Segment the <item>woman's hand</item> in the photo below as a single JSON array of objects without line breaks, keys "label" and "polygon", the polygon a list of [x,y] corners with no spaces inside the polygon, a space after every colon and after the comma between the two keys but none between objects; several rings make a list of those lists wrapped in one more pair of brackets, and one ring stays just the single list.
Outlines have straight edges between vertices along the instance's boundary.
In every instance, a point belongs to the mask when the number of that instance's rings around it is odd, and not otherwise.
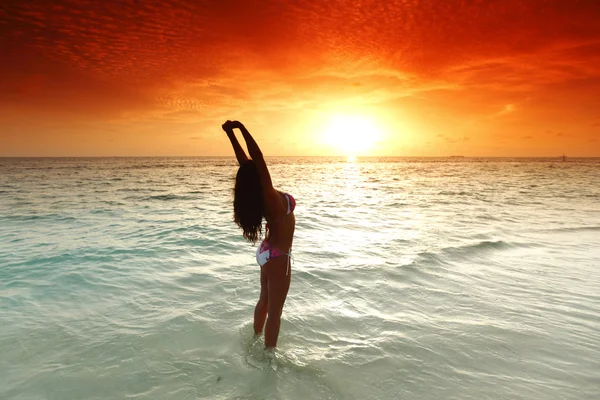
[{"label": "woman's hand", "polygon": [[236,128],[240,129],[244,128],[244,125],[240,122],[236,120],[232,121],[227,121],[230,122],[230,127],[231,125],[232,129],[236,129]]},{"label": "woman's hand", "polygon": [[222,129],[229,134],[229,133],[233,133],[233,130],[237,128],[238,129],[242,130],[245,126],[240,122],[236,120],[232,121],[231,120],[227,120],[223,125],[222,123]]},{"label": "woman's hand", "polygon": [[234,128],[232,125],[232,121],[228,120],[226,122],[222,124],[222,128],[228,135],[233,134],[233,130]]}]

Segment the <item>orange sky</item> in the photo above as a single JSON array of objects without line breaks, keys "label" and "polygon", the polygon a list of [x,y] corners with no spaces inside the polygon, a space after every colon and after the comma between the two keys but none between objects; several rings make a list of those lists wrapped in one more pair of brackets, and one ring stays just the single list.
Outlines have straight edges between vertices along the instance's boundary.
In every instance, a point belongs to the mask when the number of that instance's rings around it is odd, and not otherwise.
[{"label": "orange sky", "polygon": [[600,0],[440,0],[366,1],[319,0],[119,1],[66,0],[46,1],[3,0],[0,10],[0,156],[233,155],[220,126],[225,119],[240,119],[251,130],[266,155],[341,155],[345,149],[323,141],[327,124],[335,115],[361,116],[377,126],[379,139],[364,155],[407,156],[558,156],[600,156]]}]

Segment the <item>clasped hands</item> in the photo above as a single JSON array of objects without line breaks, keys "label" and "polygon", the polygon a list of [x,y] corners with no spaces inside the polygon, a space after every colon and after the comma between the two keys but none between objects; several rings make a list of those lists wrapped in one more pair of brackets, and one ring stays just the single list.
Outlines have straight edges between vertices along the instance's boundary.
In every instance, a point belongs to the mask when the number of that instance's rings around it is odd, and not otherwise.
[{"label": "clasped hands", "polygon": [[241,130],[244,126],[241,122],[234,120],[235,121],[227,120],[226,122],[222,124],[222,128],[225,132],[229,134],[233,134],[233,130],[237,128]]}]

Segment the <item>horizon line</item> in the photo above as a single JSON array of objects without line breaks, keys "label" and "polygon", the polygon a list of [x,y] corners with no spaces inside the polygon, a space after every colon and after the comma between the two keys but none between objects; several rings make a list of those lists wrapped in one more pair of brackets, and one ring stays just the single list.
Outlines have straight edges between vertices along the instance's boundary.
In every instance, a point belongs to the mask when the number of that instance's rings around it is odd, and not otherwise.
[{"label": "horizon line", "polygon": [[[381,158],[452,158],[456,159],[469,158],[526,158],[549,159],[557,158],[562,160],[563,156],[567,159],[571,158],[600,158],[600,155],[590,156],[579,156],[575,155],[571,156],[564,155],[548,156],[487,156],[483,155],[475,156],[450,155],[444,156],[421,156],[410,155],[384,156],[380,155],[368,156],[330,155],[273,155],[271,156],[265,155],[264,158],[353,158],[358,159]],[[0,156],[0,159],[5,159],[18,158],[22,159],[33,158],[120,158],[235,158],[235,155],[135,155],[113,156],[104,155],[104,156],[69,156]]]}]

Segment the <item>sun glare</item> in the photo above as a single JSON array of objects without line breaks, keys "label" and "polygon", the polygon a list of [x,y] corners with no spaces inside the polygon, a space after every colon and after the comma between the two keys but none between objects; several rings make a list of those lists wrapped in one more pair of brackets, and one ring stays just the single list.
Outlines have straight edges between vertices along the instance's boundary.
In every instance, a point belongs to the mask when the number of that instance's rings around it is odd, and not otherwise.
[{"label": "sun glare", "polygon": [[381,130],[374,121],[366,117],[355,115],[334,115],[325,129],[323,139],[326,144],[338,150],[348,157],[363,155],[371,149],[381,138]]}]

